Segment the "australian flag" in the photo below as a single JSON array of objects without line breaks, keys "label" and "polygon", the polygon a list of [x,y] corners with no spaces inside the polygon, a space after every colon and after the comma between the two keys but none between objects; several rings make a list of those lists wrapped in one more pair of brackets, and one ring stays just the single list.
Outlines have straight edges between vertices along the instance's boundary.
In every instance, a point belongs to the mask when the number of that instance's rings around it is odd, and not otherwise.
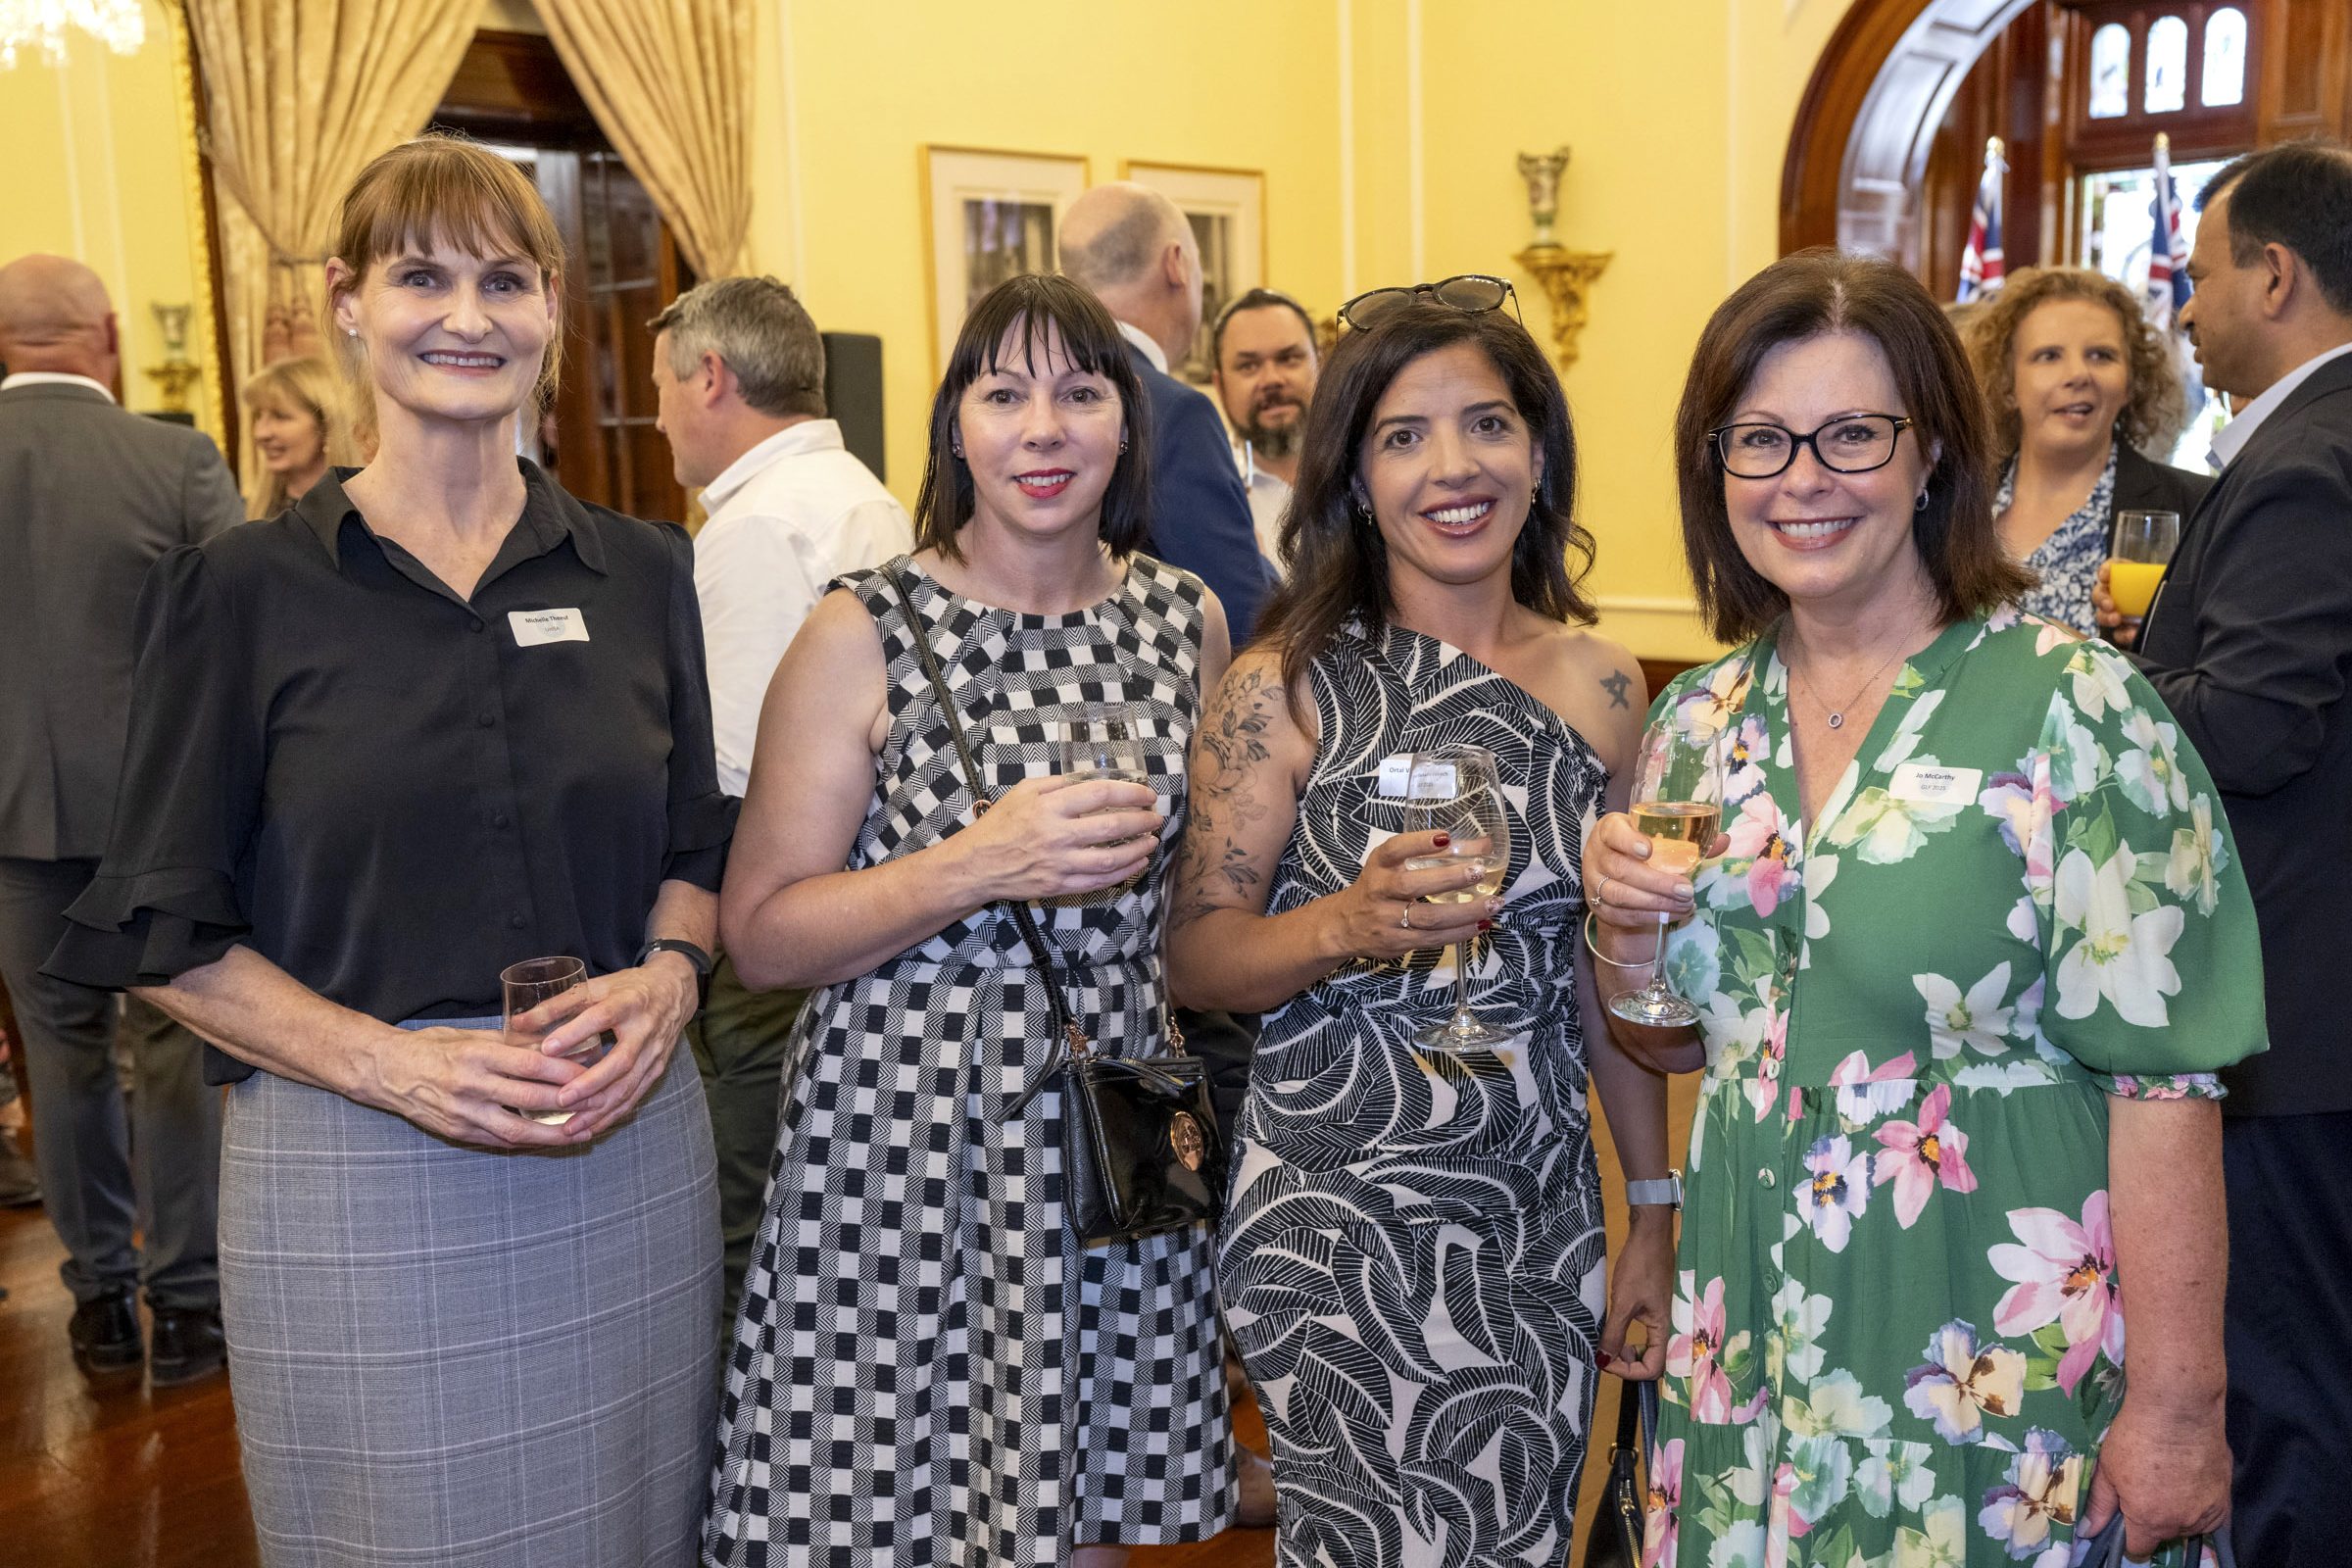
[{"label": "australian flag", "polygon": [[1956,298],[1961,304],[1985,297],[1998,290],[2006,276],[2002,245],[2002,175],[2006,169],[1999,138],[1988,140],[1984,171],[1973,209]]},{"label": "australian flag", "polygon": [[2193,289],[2186,273],[2187,246],[2180,229],[2179,192],[2169,168],[2169,137],[2159,133],[2154,146],[2154,194],[2151,210],[2153,221],[2148,271],[2142,312],[2159,332],[2171,331]]}]

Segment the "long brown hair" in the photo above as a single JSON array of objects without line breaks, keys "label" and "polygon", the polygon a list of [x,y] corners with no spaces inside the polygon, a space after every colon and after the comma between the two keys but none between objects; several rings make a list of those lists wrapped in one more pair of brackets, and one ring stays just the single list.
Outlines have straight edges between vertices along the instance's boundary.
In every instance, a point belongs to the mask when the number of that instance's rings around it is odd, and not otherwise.
[{"label": "long brown hair", "polygon": [[1731,529],[1725,478],[1710,433],[1730,417],[1767,354],[1785,344],[1843,330],[1874,341],[1889,367],[1902,406],[1920,449],[1932,459],[1925,505],[1911,519],[1914,544],[1938,597],[1943,623],[1984,612],[2032,588],[2036,576],[2008,559],[1999,544],[1990,503],[1995,489],[1992,436],[1985,405],[1957,335],[1941,310],[1913,275],[1889,261],[1815,248],[1776,261],[1735,291],[1711,316],[1693,357],[1676,419],[1675,446],[1685,550],[1696,595],[1711,635],[1731,645],[1756,637],[1788,609],[1788,598],[1746,562]]},{"label": "long brown hair", "polygon": [[1423,299],[1386,310],[1370,327],[1348,331],[1331,354],[1308,410],[1295,486],[1282,521],[1280,550],[1288,576],[1263,612],[1253,642],[1279,649],[1285,689],[1296,694],[1307,668],[1351,618],[1378,631],[1393,612],[1387,546],[1367,507],[1359,505],[1360,450],[1379,402],[1404,368],[1428,354],[1461,343],[1476,344],[1503,379],[1544,466],[1511,557],[1511,591],[1516,602],[1553,620],[1590,624],[1595,610],[1580,589],[1593,560],[1593,541],[1575,521],[1576,451],[1568,405],[1555,371],[1522,325],[1502,312],[1470,313]]}]

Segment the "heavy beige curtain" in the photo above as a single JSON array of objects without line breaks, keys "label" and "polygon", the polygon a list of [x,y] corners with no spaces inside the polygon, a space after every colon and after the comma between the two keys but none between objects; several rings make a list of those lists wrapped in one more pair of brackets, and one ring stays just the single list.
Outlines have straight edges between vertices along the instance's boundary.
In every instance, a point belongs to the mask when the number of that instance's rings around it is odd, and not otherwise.
[{"label": "heavy beige curtain", "polygon": [[606,135],[649,192],[696,272],[706,279],[740,271],[749,221],[754,0],[535,0],[552,41]]},{"label": "heavy beige curtain", "polygon": [[[229,198],[220,205],[230,362],[236,387],[270,358],[317,350],[326,246],[339,200],[366,162],[421,128],[440,100],[476,28],[480,0],[189,0],[186,9],[209,98],[208,145],[218,188]],[[251,502],[266,493],[268,476],[254,459],[248,433],[240,466]]]}]

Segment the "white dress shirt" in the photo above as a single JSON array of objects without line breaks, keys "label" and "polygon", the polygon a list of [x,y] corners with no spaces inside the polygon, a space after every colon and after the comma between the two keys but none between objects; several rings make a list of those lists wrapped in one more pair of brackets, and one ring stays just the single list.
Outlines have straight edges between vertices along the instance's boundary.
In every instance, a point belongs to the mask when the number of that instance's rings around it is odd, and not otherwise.
[{"label": "white dress shirt", "polygon": [[1120,336],[1139,350],[1153,367],[1163,374],[1169,373],[1169,363],[1164,351],[1153,338],[1132,323],[1113,318]]},{"label": "white dress shirt", "polygon": [[1247,442],[1236,442],[1234,448],[1236,465],[1248,495],[1255,534],[1262,554],[1280,569],[1279,544],[1282,515],[1290,501],[1293,485],[1256,465]]},{"label": "white dress shirt", "polygon": [[2286,401],[2298,386],[2325,364],[2352,351],[2352,343],[2345,343],[2312,358],[2281,377],[2220,429],[2211,440],[2210,448],[2217,466],[2226,466],[2245,446],[2261,423]]},{"label": "white dress shirt", "polygon": [[846,571],[879,564],[914,547],[908,515],[867,467],[845,449],[837,422],[812,418],[778,432],[743,454],[703,491],[709,518],[695,539],[695,577],[705,634],[719,780],[725,792],[740,799],[747,788],[761,705],[775,665],[831,580]]},{"label": "white dress shirt", "polygon": [[79,386],[98,392],[111,403],[115,401],[112,389],[93,378],[67,372],[24,371],[12,374],[0,379],[0,391],[7,391],[18,387],[47,384],[64,384]]}]

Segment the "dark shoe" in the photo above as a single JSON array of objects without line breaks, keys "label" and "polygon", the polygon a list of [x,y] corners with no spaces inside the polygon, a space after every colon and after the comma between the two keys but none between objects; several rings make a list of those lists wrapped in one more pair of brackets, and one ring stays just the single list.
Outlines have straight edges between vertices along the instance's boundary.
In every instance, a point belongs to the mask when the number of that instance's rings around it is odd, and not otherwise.
[{"label": "dark shoe", "polygon": [[78,1304],[68,1327],[75,1361],[90,1373],[111,1373],[138,1367],[144,1353],[133,1291],[127,1286]]},{"label": "dark shoe", "polygon": [[18,1150],[12,1135],[0,1131],[0,1208],[19,1208],[38,1205],[42,1200],[42,1192],[35,1170]]},{"label": "dark shoe", "polygon": [[1276,1491],[1270,1461],[1245,1445],[1237,1445],[1240,1473],[1240,1499],[1234,1526],[1243,1529],[1273,1529],[1277,1522]]},{"label": "dark shoe", "polygon": [[225,1363],[224,1338],[219,1308],[157,1308],[153,1312],[154,1319],[150,1352],[150,1380],[157,1387],[171,1387],[198,1380],[219,1371]]}]

